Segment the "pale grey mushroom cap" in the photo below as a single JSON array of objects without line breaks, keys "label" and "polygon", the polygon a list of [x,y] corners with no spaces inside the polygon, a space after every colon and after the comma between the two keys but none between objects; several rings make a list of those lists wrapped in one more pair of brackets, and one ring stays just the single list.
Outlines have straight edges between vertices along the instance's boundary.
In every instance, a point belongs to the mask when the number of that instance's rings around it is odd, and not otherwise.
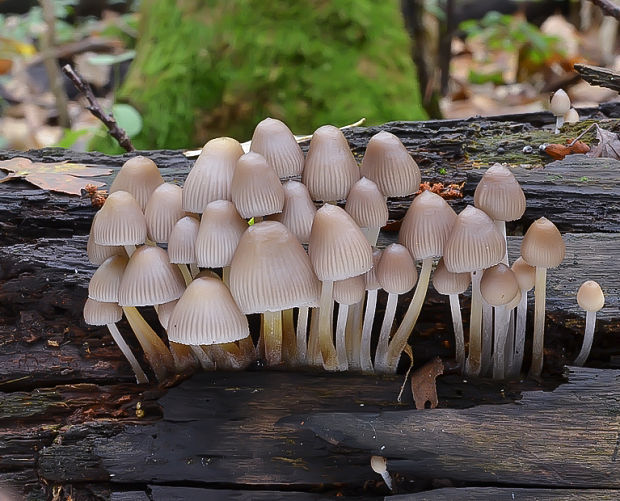
[{"label": "pale grey mushroom cap", "polygon": [[123,191],[116,191],[108,196],[103,206],[98,212],[93,222],[93,234],[95,243],[102,245],[138,245],[145,242],[147,234],[146,220],[138,203],[130,193]]},{"label": "pale grey mushroom cap", "polygon": [[370,139],[361,166],[361,174],[376,183],[383,195],[387,197],[401,197],[410,195],[418,191],[421,179],[420,171],[416,163],[400,140],[395,135],[382,130]]},{"label": "pale grey mushroom cap", "polygon": [[199,231],[200,223],[197,219],[191,216],[185,216],[178,220],[175,224],[169,236],[168,249],[169,258],[171,263],[180,264],[191,264],[197,262],[196,249],[196,242]]},{"label": "pale grey mushroom cap", "polygon": [[492,306],[501,306],[510,303],[513,299],[520,291],[518,283],[515,275],[511,269],[502,262],[496,265],[484,270],[480,285],[480,291],[485,301]]},{"label": "pale grey mushroom cap", "polygon": [[511,171],[507,168],[499,164],[495,164],[488,169],[483,176],[477,186],[474,193],[474,205],[488,214],[493,220],[502,221],[514,221],[519,219],[525,211],[526,205],[526,201],[525,196],[518,182]]},{"label": "pale grey mushroom cap", "polygon": [[89,325],[101,326],[115,323],[121,320],[122,316],[122,308],[117,303],[111,302],[100,302],[90,298],[87,298],[83,311],[84,321]]},{"label": "pale grey mushroom cap", "polygon": [[179,298],[185,290],[185,283],[182,275],[178,267],[170,263],[167,252],[159,247],[142,246],[133,253],[125,270],[119,289],[119,305],[124,306],[142,306],[163,304]]},{"label": "pale grey mushroom cap", "polygon": [[248,314],[269,311],[277,311],[300,306],[318,306],[320,285],[310,263],[308,256],[295,236],[281,223],[274,221],[265,221],[250,226],[244,233],[240,240],[230,266],[230,290],[242,312]]},{"label": "pale grey mushroom cap", "polygon": [[464,293],[468,288],[471,282],[471,275],[469,272],[455,273],[448,271],[443,259],[440,259],[432,277],[432,282],[435,289],[438,293],[443,295],[460,294]]},{"label": "pale grey mushroom cap", "polygon": [[183,189],[183,207],[185,211],[201,214],[210,202],[216,200],[231,200],[231,185],[234,171],[238,160],[243,154],[243,150],[239,142],[232,138],[226,137],[211,139],[204,147],[187,177]]},{"label": "pale grey mushroom cap", "polygon": [[261,154],[274,169],[280,178],[285,178],[293,176],[301,175],[304,165],[304,155],[291,130],[281,120],[270,118],[266,118],[257,125],[254,131],[251,142],[250,151]]},{"label": "pale grey mushroom cap", "polygon": [[164,183],[163,179],[156,164],[148,158],[143,156],[137,156],[130,159],[124,163],[111,185],[109,191],[110,194],[120,191],[125,191],[131,193],[138,203],[143,212],[151,195],[158,186]]},{"label": "pale grey mushroom cap", "polygon": [[387,222],[389,215],[386,200],[384,196],[374,182],[364,177],[363,177],[355,183],[348,194],[345,207],[346,212],[350,214],[354,221],[362,228],[372,228],[383,227]]},{"label": "pale grey mushroom cap", "polygon": [[170,316],[176,305],[178,301],[178,299],[157,306],[157,314],[159,321],[163,328],[167,330]]},{"label": "pale grey mushroom cap", "polygon": [[567,94],[563,89],[560,89],[555,92],[551,98],[550,103],[550,111],[556,116],[563,116],[570,110],[571,106],[570,98]]},{"label": "pale grey mushroom cap", "polygon": [[603,308],[605,301],[603,292],[600,286],[596,281],[588,280],[581,285],[577,294],[577,300],[580,307],[585,310],[591,312],[596,312]]},{"label": "pale grey mushroom cap", "polygon": [[489,268],[500,262],[506,251],[505,240],[496,228],[494,223],[486,213],[472,206],[467,206],[458,216],[444,247],[444,261],[448,271],[459,273],[468,272]]},{"label": "pale grey mushroom cap", "polygon": [[315,215],[308,247],[308,253],[317,277],[322,281],[328,280],[333,281],[341,280],[364,273],[372,267],[372,248],[359,227],[347,212],[335,205],[325,204]]},{"label": "pale grey mushroom cap", "polygon": [[399,244],[390,244],[383,252],[377,266],[376,275],[379,283],[384,290],[391,294],[404,294],[413,288],[417,280],[418,276],[414,261],[406,247]]},{"label": "pale grey mushroom cap", "polygon": [[118,295],[120,283],[129,259],[125,256],[115,255],[105,260],[95,272],[91,278],[88,288],[88,297],[100,302],[112,302],[117,303],[119,299]]},{"label": "pale grey mushroom cap", "polygon": [[541,217],[530,225],[521,243],[521,254],[524,260],[533,267],[552,268],[559,266],[563,260],[565,255],[565,244],[559,231],[555,225],[545,217]]},{"label": "pale grey mushroom cap", "polygon": [[182,206],[182,187],[169,183],[163,183],[154,190],[145,208],[145,216],[149,238],[153,241],[159,243],[167,243],[172,229],[178,220],[185,216],[185,212]]},{"label": "pale grey mushroom cap", "polygon": [[364,298],[365,292],[365,276],[364,274],[333,282],[333,300],[340,304],[349,305],[359,303]]},{"label": "pale grey mushroom cap", "polygon": [[229,266],[240,239],[248,226],[247,222],[241,218],[233,203],[229,201],[220,200],[209,203],[204,211],[196,241],[196,257],[198,266],[212,268]]},{"label": "pale grey mushroom cap", "polygon": [[444,245],[450,235],[457,218],[456,213],[442,197],[426,189],[419,195],[415,197],[403,220],[399,234],[399,242],[406,247],[414,258],[418,260],[442,256],[444,252]]},{"label": "pale grey mushroom cap", "polygon": [[119,245],[113,246],[103,245],[97,244],[94,240],[94,234],[93,230],[95,222],[98,216],[96,212],[93,219],[93,223],[91,226],[87,242],[87,254],[89,261],[93,264],[100,265],[108,258],[115,255],[121,255],[126,256],[126,252],[124,247]]},{"label": "pale grey mushroom cap", "polygon": [[246,338],[249,334],[249,328],[247,318],[240,310],[227,287],[221,280],[214,278],[197,278],[190,284],[178,301],[169,318],[167,330],[169,340],[178,343],[188,345],[208,345],[232,342]]},{"label": "pale grey mushroom cap", "polygon": [[311,198],[307,188],[303,183],[291,180],[284,183],[283,186],[285,197],[284,205],[281,213],[269,216],[270,220],[278,221],[285,225],[298,239],[303,244],[309,241],[313,221],[317,210]]},{"label": "pale grey mushroom cap", "polygon": [[331,125],[326,125],[317,129],[312,136],[301,181],[307,186],[313,200],[327,202],[345,199],[353,185],[360,177],[359,169],[347,142],[341,130]]},{"label": "pale grey mushroom cap", "polygon": [[231,188],[232,201],[240,215],[245,218],[258,217],[281,212],[284,204],[285,195],[280,181],[275,171],[260,154],[251,151],[239,158],[233,177]]}]

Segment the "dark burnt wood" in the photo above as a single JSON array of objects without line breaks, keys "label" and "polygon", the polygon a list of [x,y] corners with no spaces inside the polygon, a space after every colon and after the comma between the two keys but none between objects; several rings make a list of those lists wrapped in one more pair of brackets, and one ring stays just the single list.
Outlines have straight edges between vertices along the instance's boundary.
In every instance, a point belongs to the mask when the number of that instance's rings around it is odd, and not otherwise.
[{"label": "dark burnt wood", "polygon": [[575,64],[574,68],[584,80],[593,85],[601,86],[607,88],[620,92],[620,73],[614,71],[607,68],[582,64]]}]

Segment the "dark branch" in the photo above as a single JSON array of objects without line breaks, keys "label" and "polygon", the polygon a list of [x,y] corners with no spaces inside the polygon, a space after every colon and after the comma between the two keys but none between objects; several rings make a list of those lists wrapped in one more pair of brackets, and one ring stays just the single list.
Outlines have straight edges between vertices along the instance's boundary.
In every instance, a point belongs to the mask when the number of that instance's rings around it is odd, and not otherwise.
[{"label": "dark branch", "polygon": [[620,6],[616,5],[610,0],[589,0],[596,5],[602,10],[605,15],[608,15],[620,20]]},{"label": "dark branch", "polygon": [[575,69],[585,81],[591,84],[611,89],[620,92],[620,74],[609,69],[600,67],[581,64],[574,64]]},{"label": "dark branch", "polygon": [[86,107],[93,115],[103,122],[108,129],[110,134],[126,151],[131,152],[136,151],[130,139],[125,130],[119,127],[117,122],[112,113],[107,114],[103,111],[95,97],[89,84],[68,64],[61,69],[73,83],[80,93],[82,93],[89,103]]}]

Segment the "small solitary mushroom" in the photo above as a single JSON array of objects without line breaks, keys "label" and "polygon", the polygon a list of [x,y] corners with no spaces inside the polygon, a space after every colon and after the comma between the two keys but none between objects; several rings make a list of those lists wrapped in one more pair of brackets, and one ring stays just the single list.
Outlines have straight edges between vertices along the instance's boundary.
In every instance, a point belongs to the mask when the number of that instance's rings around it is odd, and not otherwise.
[{"label": "small solitary mushroom", "polygon": [[381,476],[389,490],[393,492],[393,487],[391,478],[387,470],[387,461],[385,457],[381,456],[371,456],[371,467],[373,471]]},{"label": "small solitary mushroom", "polygon": [[582,366],[588,358],[592,345],[596,319],[596,312],[600,310],[604,305],[605,300],[604,295],[599,284],[593,280],[588,280],[581,285],[577,294],[577,300],[580,307],[586,311],[586,323],[583,344],[580,352],[574,362],[575,366]]},{"label": "small solitary mushroom", "polygon": [[571,104],[570,99],[566,92],[562,89],[559,89],[552,95],[550,103],[550,110],[556,118],[555,134],[558,134],[560,129],[564,122],[564,116],[571,108]]}]

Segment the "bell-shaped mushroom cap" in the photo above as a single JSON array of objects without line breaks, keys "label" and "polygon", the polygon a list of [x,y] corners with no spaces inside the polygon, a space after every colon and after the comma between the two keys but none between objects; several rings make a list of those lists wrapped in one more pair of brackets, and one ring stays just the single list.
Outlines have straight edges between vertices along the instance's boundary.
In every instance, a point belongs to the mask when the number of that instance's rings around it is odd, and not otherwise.
[{"label": "bell-shaped mushroom cap", "polygon": [[226,285],[216,278],[196,278],[187,288],[179,300],[170,317],[167,330],[169,340],[175,342],[187,345],[208,345],[232,342],[246,338],[249,334],[249,328],[247,319],[239,309]]},{"label": "bell-shaped mushroom cap", "polygon": [[160,184],[165,183],[156,164],[151,160],[143,156],[136,156],[125,162],[121,168],[109,189],[109,193],[112,194],[118,191],[125,191],[131,193],[138,203],[143,212],[152,193]]},{"label": "bell-shaped mushroom cap", "polygon": [[367,178],[363,177],[355,183],[348,194],[345,209],[351,216],[356,223],[362,228],[380,228],[386,224],[389,216],[386,200],[375,183]]},{"label": "bell-shaped mushroom cap", "polygon": [[536,272],[535,267],[530,266],[521,256],[516,260],[514,262],[511,268],[515,274],[521,290],[529,291],[534,287],[535,283],[535,278]]},{"label": "bell-shaped mushroom cap", "polygon": [[575,108],[570,108],[568,112],[565,113],[564,117],[564,121],[567,123],[578,123],[580,119],[579,115]]},{"label": "bell-shaped mushroom cap", "polygon": [[350,305],[358,303],[364,298],[365,292],[365,279],[364,274],[333,282],[333,298],[337,303],[345,305]]},{"label": "bell-shaped mushroom cap", "polygon": [[415,197],[403,220],[399,234],[399,242],[406,247],[414,258],[418,260],[434,257],[441,257],[444,253],[444,245],[451,232],[457,217],[454,211],[442,197],[426,189],[419,196]]},{"label": "bell-shaped mushroom cap", "polygon": [[250,151],[261,154],[274,169],[280,178],[284,178],[292,176],[301,175],[304,164],[304,155],[292,132],[282,121],[271,118],[266,118],[257,125],[254,131],[251,142]]},{"label": "bell-shaped mushroom cap", "polygon": [[438,263],[436,268],[432,276],[432,282],[435,289],[438,293],[443,295],[460,294],[464,293],[468,288],[471,282],[471,275],[469,272],[459,273],[453,273],[448,271],[442,258]]},{"label": "bell-shaped mushroom cap", "polygon": [[354,183],[360,178],[360,172],[346,139],[341,130],[331,125],[326,125],[317,129],[312,136],[301,181],[307,186],[313,200],[328,202],[345,199]]},{"label": "bell-shaped mushroom cap", "polygon": [[381,289],[381,285],[378,280],[376,274],[377,266],[381,258],[383,251],[374,247],[372,256],[373,266],[364,274],[365,282],[365,290],[376,290]]},{"label": "bell-shaped mushroom cap", "polygon": [[361,167],[361,174],[375,182],[385,197],[401,197],[410,195],[418,191],[421,179],[419,168],[402,143],[395,135],[385,131],[381,131],[369,140]]},{"label": "bell-shaped mushroom cap", "polygon": [[280,181],[275,171],[259,153],[250,152],[239,158],[233,177],[231,188],[232,200],[241,217],[248,218],[267,215],[281,212],[284,204],[284,191]]},{"label": "bell-shaped mushroom cap", "polygon": [[528,229],[521,243],[521,254],[524,260],[533,267],[552,268],[557,267],[563,261],[565,254],[565,244],[559,231],[553,223],[544,217],[542,217],[532,223]]},{"label": "bell-shaped mushroom cap", "polygon": [[116,302],[100,302],[90,298],[89,297],[86,301],[83,312],[85,322],[89,325],[101,326],[115,323],[121,320],[122,316],[122,309]]},{"label": "bell-shaped mushroom cap", "polygon": [[164,329],[168,329],[169,320],[170,316],[176,305],[179,299],[172,301],[159,305],[157,309],[157,315],[160,323]]},{"label": "bell-shaped mushroom cap", "polygon": [[241,310],[247,314],[281,310],[301,306],[316,306],[319,300],[320,286],[306,253],[296,237],[283,225],[275,221],[265,221],[249,227],[242,236],[230,266],[230,290]]},{"label": "bell-shaped mushroom cap", "polygon": [[604,306],[605,300],[604,295],[599,284],[596,281],[588,280],[581,285],[577,294],[577,300],[580,307],[585,310],[591,312],[597,312]]},{"label": "bell-shaped mushroom cap", "polygon": [[229,201],[220,200],[214,201],[207,205],[202,217],[196,241],[196,257],[198,266],[212,268],[229,266],[240,239],[248,226],[247,222],[240,217],[233,203]]},{"label": "bell-shaped mushroom cap", "polygon": [[526,202],[524,193],[511,171],[507,168],[499,164],[495,164],[486,171],[476,188],[474,194],[474,205],[488,214],[493,220],[502,221],[513,221],[519,219],[525,211],[526,206]]},{"label": "bell-shaped mushroom cap", "polygon": [[231,193],[230,189],[235,168],[238,160],[243,154],[243,149],[237,140],[227,137],[223,137],[210,140],[204,147],[187,177],[183,189],[183,207],[185,211],[201,214],[210,202],[216,200],[231,200]]},{"label": "bell-shaped mushroom cap", "polygon": [[326,204],[317,211],[313,224],[308,247],[308,253],[314,269],[319,280],[337,281],[364,273],[372,267],[372,248],[364,235],[351,216],[338,206]]},{"label": "bell-shaped mushroom cap", "polygon": [[185,216],[178,220],[175,224],[169,236],[168,247],[168,254],[171,263],[191,264],[197,262],[196,249],[197,236],[199,232],[200,222],[196,218],[189,216]]},{"label": "bell-shaped mushroom cap", "polygon": [[517,307],[519,304],[522,298],[522,293],[520,289],[518,289],[517,292],[510,302],[508,302],[505,306],[507,310],[511,310]]},{"label": "bell-shaped mushroom cap", "polygon": [[408,250],[403,246],[399,244],[391,244],[384,250],[377,266],[376,273],[377,278],[382,288],[390,294],[403,294],[412,289],[417,280],[417,272],[415,263]]},{"label": "bell-shaped mushroom cap", "polygon": [[93,228],[99,213],[95,213],[93,220],[93,224],[91,226],[87,242],[87,255],[90,262],[96,265],[100,265],[108,258],[115,255],[121,255],[125,256],[126,252],[123,246],[118,245],[116,246],[100,245],[95,242]]},{"label": "bell-shaped mushroom cap", "polygon": [[493,306],[497,306],[504,305],[510,302],[519,291],[519,287],[516,277],[510,268],[502,263],[496,265],[484,270],[480,285],[480,290],[483,297],[487,303]]},{"label": "bell-shaped mushroom cap", "polygon": [[284,205],[281,213],[269,216],[270,220],[278,221],[285,225],[298,239],[303,244],[309,241],[313,221],[317,210],[311,198],[307,188],[303,183],[291,180],[284,183],[283,186],[285,197]]},{"label": "bell-shaped mushroom cap", "polygon": [[128,257],[117,255],[109,258],[101,264],[92,277],[88,287],[88,296],[92,299],[102,302],[118,302],[118,293],[121,280],[128,262]]},{"label": "bell-shaped mushroom cap", "polygon": [[154,190],[145,208],[145,215],[148,235],[151,240],[158,243],[167,243],[169,238],[170,233],[176,222],[184,216],[185,212],[182,207],[182,187],[169,183],[163,183]]},{"label": "bell-shaped mushroom cap", "polygon": [[562,89],[560,89],[555,92],[551,98],[550,105],[550,111],[556,116],[562,116],[570,110],[571,104],[570,99],[566,92]]},{"label": "bell-shaped mushroom cap", "polygon": [[159,247],[142,246],[133,253],[125,270],[119,289],[119,305],[124,306],[141,306],[162,304],[179,298],[185,290],[185,283],[182,275],[178,267],[170,263],[167,252]]},{"label": "bell-shaped mushroom cap", "polygon": [[123,191],[117,191],[109,195],[93,222],[93,232],[95,243],[102,245],[137,245],[145,242],[147,233],[146,220],[138,203],[130,193]]},{"label": "bell-shaped mushroom cap", "polygon": [[472,206],[468,206],[458,215],[449,237],[444,246],[444,259],[446,267],[449,271],[458,273],[475,271],[491,267],[500,262],[505,253],[506,247],[505,240],[496,228],[493,222],[486,213]]}]

